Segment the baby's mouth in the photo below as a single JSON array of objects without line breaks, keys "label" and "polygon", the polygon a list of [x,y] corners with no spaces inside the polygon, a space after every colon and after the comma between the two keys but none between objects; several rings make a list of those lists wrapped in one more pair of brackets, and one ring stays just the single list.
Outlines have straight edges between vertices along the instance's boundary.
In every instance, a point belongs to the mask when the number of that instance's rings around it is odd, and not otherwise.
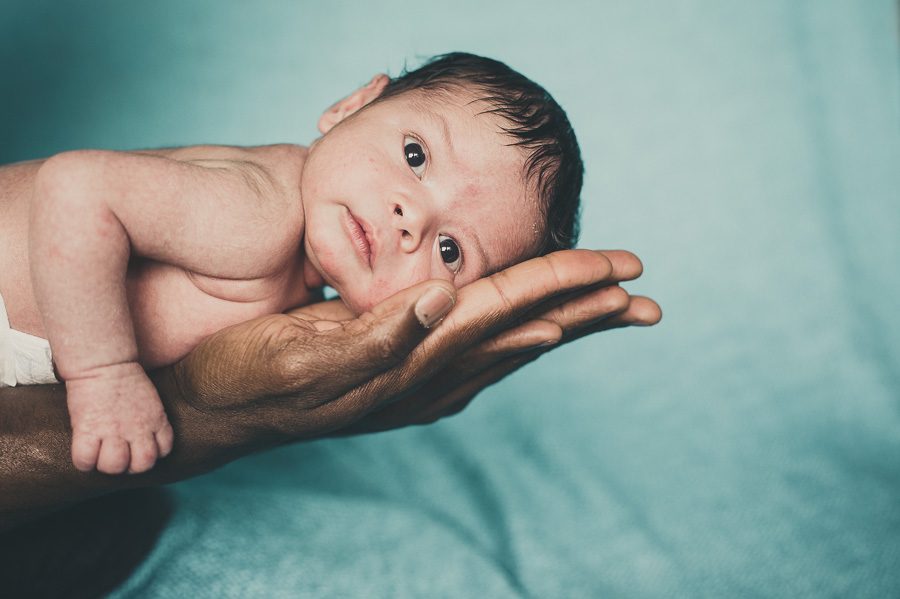
[{"label": "baby's mouth", "polygon": [[345,214],[344,223],[349,237],[362,261],[371,268],[372,262],[372,237],[369,229],[364,222],[358,219],[351,213],[349,209],[346,209]]}]

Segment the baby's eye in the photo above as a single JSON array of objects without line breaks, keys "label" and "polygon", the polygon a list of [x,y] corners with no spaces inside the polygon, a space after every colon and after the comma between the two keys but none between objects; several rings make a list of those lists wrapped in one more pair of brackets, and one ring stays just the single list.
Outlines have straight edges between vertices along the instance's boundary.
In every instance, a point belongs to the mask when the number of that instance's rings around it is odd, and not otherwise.
[{"label": "baby's eye", "polygon": [[462,262],[461,257],[461,252],[456,242],[449,237],[443,235],[439,235],[439,246],[442,260],[447,267],[452,273],[457,274],[460,270]]},{"label": "baby's eye", "polygon": [[406,161],[416,175],[421,178],[424,173],[426,165],[426,154],[420,142],[413,138],[406,136],[404,139],[404,153]]}]

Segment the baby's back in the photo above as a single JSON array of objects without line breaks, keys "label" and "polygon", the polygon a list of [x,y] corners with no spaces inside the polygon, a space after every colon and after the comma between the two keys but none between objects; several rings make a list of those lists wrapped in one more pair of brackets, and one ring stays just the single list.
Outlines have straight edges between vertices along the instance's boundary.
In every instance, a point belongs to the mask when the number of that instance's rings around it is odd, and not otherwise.
[{"label": "baby's back", "polygon": [[44,161],[38,160],[0,166],[0,289],[12,328],[36,336],[44,336],[41,318],[36,305],[29,271],[28,248],[28,231],[29,209],[36,173]]}]

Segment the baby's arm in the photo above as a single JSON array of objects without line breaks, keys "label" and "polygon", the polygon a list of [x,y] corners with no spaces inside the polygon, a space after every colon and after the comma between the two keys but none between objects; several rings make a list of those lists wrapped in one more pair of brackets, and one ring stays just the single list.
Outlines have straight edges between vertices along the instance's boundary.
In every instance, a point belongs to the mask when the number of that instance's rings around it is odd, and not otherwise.
[{"label": "baby's arm", "polygon": [[35,293],[60,376],[66,381],[73,432],[73,461],[80,470],[98,469],[110,473],[146,471],[172,448],[172,432],[155,389],[138,363],[138,350],[125,290],[125,278],[130,252],[199,273],[224,278],[257,278],[273,267],[273,224],[286,221],[285,194],[264,169],[251,160],[251,151],[234,148],[221,159],[189,162],[143,154],[95,151],[70,152],[50,158],[39,170],[35,183],[30,226],[30,259]]}]

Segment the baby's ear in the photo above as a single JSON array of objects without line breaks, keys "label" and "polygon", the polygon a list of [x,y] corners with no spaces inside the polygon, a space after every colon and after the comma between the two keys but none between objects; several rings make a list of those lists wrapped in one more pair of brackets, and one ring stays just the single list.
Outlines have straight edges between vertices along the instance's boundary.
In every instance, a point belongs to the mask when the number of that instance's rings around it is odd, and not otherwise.
[{"label": "baby's ear", "polygon": [[384,74],[378,74],[367,85],[357,90],[347,97],[341,100],[329,108],[321,117],[318,124],[319,131],[324,135],[335,125],[379,96],[390,81],[389,77]]}]

